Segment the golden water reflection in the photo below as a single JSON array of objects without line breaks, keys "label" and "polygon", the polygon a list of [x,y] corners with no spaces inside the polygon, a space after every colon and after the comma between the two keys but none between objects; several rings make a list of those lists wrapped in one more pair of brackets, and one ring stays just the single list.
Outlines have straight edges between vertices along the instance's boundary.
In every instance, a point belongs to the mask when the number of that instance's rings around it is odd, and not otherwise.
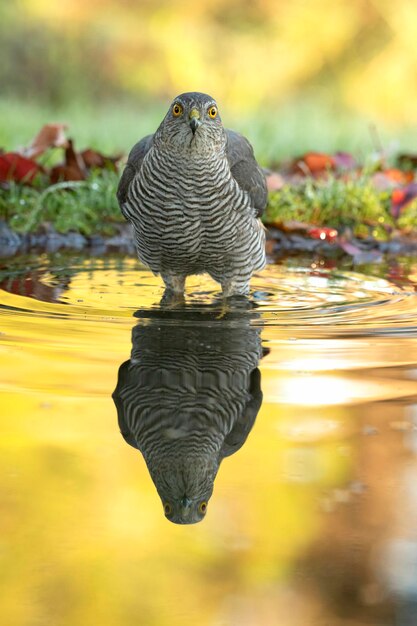
[{"label": "golden water reflection", "polygon": [[[57,268],[39,269],[37,282],[53,290],[45,301],[4,285],[0,297],[1,410],[0,501],[1,510],[0,559],[2,623],[13,626],[38,624],[91,625],[141,624],[152,626],[199,624],[304,626],[309,625],[411,624],[417,612],[417,456],[417,333],[415,329],[415,296],[386,282],[362,286],[365,297],[353,299],[359,277],[330,277],[320,292],[310,293],[305,273],[288,274],[284,287],[274,291],[268,278],[285,275],[285,268],[269,268],[267,275],[255,279],[257,307],[241,313],[261,334],[265,354],[258,364],[262,378],[263,404],[243,447],[222,463],[204,522],[191,526],[172,525],[164,518],[161,503],[141,454],[126,444],[120,433],[111,394],[116,386],[118,368],[132,354],[131,333],[138,321],[133,314],[138,308],[155,311],[162,290],[157,279],[115,260],[83,264],[62,289]],[[201,291],[211,297],[213,286],[199,281],[189,299],[206,314]],[[326,293],[342,295],[349,306],[342,312],[326,302]],[[303,326],[298,308],[300,292],[305,299]],[[284,322],[271,324],[276,311],[281,310]],[[362,335],[359,330],[362,313],[365,319]],[[217,314],[213,324],[223,324]]]}]

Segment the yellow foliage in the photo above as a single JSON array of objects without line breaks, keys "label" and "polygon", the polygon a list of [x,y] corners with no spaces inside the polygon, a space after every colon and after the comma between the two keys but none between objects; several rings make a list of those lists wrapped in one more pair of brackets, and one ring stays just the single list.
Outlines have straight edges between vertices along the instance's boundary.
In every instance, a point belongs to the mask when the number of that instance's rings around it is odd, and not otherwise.
[{"label": "yellow foliage", "polygon": [[417,87],[412,78],[417,58],[415,35],[417,24],[417,9],[413,0],[400,0],[394,4],[381,0],[372,3],[361,0],[316,0],[312,1],[260,0],[249,3],[243,0],[202,0],[198,2],[186,0],[151,2],[80,0],[52,3],[42,0],[21,0],[30,19],[44,23],[52,30],[93,34],[112,50],[112,68],[105,68],[124,91],[169,99],[177,93],[189,90],[199,90],[211,93],[226,107],[238,111],[251,111],[282,102],[295,95],[303,99],[305,92],[314,91],[341,106],[349,106],[370,116],[401,124],[417,121],[417,109],[412,105],[417,97]]}]

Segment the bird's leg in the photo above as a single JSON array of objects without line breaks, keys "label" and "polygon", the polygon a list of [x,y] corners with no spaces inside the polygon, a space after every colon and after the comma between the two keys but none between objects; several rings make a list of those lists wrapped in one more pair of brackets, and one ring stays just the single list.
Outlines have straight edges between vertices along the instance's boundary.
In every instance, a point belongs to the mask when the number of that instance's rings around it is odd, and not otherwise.
[{"label": "bird's leg", "polygon": [[166,287],[161,301],[161,305],[170,308],[174,308],[183,306],[185,301],[184,296],[185,280],[186,276],[166,274],[161,274],[161,275]]},{"label": "bird's leg", "polygon": [[178,275],[162,273],[161,276],[165,284],[167,290],[169,290],[177,294],[184,294],[186,275]]},{"label": "bird's leg", "polygon": [[247,296],[249,293],[249,280],[245,281],[241,281],[231,278],[221,282],[222,290],[224,298],[229,298],[233,296]]}]

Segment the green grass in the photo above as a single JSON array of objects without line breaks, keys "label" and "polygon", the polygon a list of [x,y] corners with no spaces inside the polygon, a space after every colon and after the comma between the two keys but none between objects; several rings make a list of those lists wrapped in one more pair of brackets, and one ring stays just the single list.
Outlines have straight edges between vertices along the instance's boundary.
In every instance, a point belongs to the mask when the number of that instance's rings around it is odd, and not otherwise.
[{"label": "green grass", "polygon": [[154,131],[157,127],[165,113],[162,107],[145,108],[139,104],[136,106],[132,104],[118,103],[100,105],[96,107],[75,102],[64,108],[58,108],[46,107],[35,102],[31,103],[19,100],[0,99],[0,148],[11,150],[23,146],[28,145],[33,137],[44,124],[54,122],[66,123],[68,127],[67,135],[75,140],[75,147],[79,150],[88,147],[93,147],[110,154],[122,152],[127,153],[134,143],[147,134]]},{"label": "green grass", "polygon": [[[285,186],[282,190],[270,193],[269,202],[264,219],[268,223],[280,223],[293,220],[319,226],[329,226],[343,231],[348,229],[360,238],[370,236],[382,240],[387,239],[392,230],[398,228],[404,231],[413,231],[417,222],[417,200],[405,208],[398,221],[394,222],[390,212],[390,192],[376,190],[368,173],[348,181],[331,177],[327,180],[306,179],[300,186]],[[21,233],[36,232],[45,224],[50,224],[60,233],[75,231],[88,236],[93,234],[112,235],[117,229],[117,224],[124,223],[116,198],[118,174],[105,170],[91,175],[86,181],[57,183],[45,189],[12,184],[8,190],[0,189],[0,219],[6,220],[14,230]]]},{"label": "green grass", "polygon": [[281,190],[271,193],[265,217],[266,223],[279,223],[289,221],[298,221],[313,225],[333,227],[342,231],[348,229],[355,235],[361,237],[371,236],[377,239],[384,240],[388,238],[391,231],[397,228],[404,231],[413,231],[417,222],[417,201],[413,202],[404,209],[396,223],[391,214],[391,192],[376,189],[369,174],[365,173],[358,177],[347,180],[331,177],[327,180],[306,179],[300,186],[284,186]]},{"label": "green grass", "polygon": [[9,190],[0,190],[0,219],[7,221],[11,228],[19,233],[37,232],[41,225],[50,223],[59,233],[66,233],[72,231],[79,232],[87,236],[94,234],[110,235],[114,233],[116,224],[124,221],[117,202],[116,193],[118,174],[111,171],[102,171],[91,175],[86,181],[64,182],[49,186],[45,189],[24,186],[12,183]]}]

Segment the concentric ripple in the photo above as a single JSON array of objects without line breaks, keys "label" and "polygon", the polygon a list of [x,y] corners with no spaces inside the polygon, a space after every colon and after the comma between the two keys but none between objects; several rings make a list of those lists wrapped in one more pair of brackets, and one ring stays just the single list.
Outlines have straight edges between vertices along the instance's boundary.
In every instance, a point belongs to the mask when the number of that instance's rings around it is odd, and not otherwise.
[{"label": "concentric ripple", "polygon": [[[250,304],[246,306],[253,323],[270,326],[304,336],[367,335],[417,335],[417,298],[413,289],[399,287],[385,279],[356,273],[312,269],[308,267],[290,268],[280,265],[270,265],[264,271],[253,277]],[[71,320],[97,320],[119,322],[131,317],[139,309],[145,317],[147,312],[160,310],[163,291],[162,280],[132,260],[109,259],[104,260],[88,259],[69,267],[51,261],[29,268],[16,266],[11,270],[3,270],[0,276],[0,306],[3,313],[12,312],[16,315],[64,318]],[[165,309],[204,311],[213,313],[213,319],[219,319],[225,306],[221,300],[218,285],[204,276],[188,278],[185,303],[164,304]],[[236,306],[232,303],[227,305],[229,310]]]},{"label": "concentric ripple", "polygon": [[[178,326],[211,324],[214,334],[220,326],[257,326],[265,349],[261,365],[265,395],[275,402],[278,395],[297,403],[310,402],[319,394],[318,402],[329,401],[328,389],[333,391],[332,402],[342,402],[347,392],[351,402],[372,398],[402,397],[416,394],[417,336],[417,301],[413,277],[399,286],[388,280],[367,274],[320,269],[314,266],[271,265],[252,279],[250,299],[222,300],[218,285],[205,276],[191,277],[187,282],[185,301],[161,301],[164,291],[161,280],[133,260],[114,257],[100,259],[42,258],[35,260],[22,260],[11,268],[0,269],[0,344],[3,360],[2,387],[7,390],[35,390],[53,389],[57,393],[108,396],[118,366],[129,357],[131,349],[131,330],[138,323]],[[340,390],[340,375],[343,380],[344,395]]]}]

